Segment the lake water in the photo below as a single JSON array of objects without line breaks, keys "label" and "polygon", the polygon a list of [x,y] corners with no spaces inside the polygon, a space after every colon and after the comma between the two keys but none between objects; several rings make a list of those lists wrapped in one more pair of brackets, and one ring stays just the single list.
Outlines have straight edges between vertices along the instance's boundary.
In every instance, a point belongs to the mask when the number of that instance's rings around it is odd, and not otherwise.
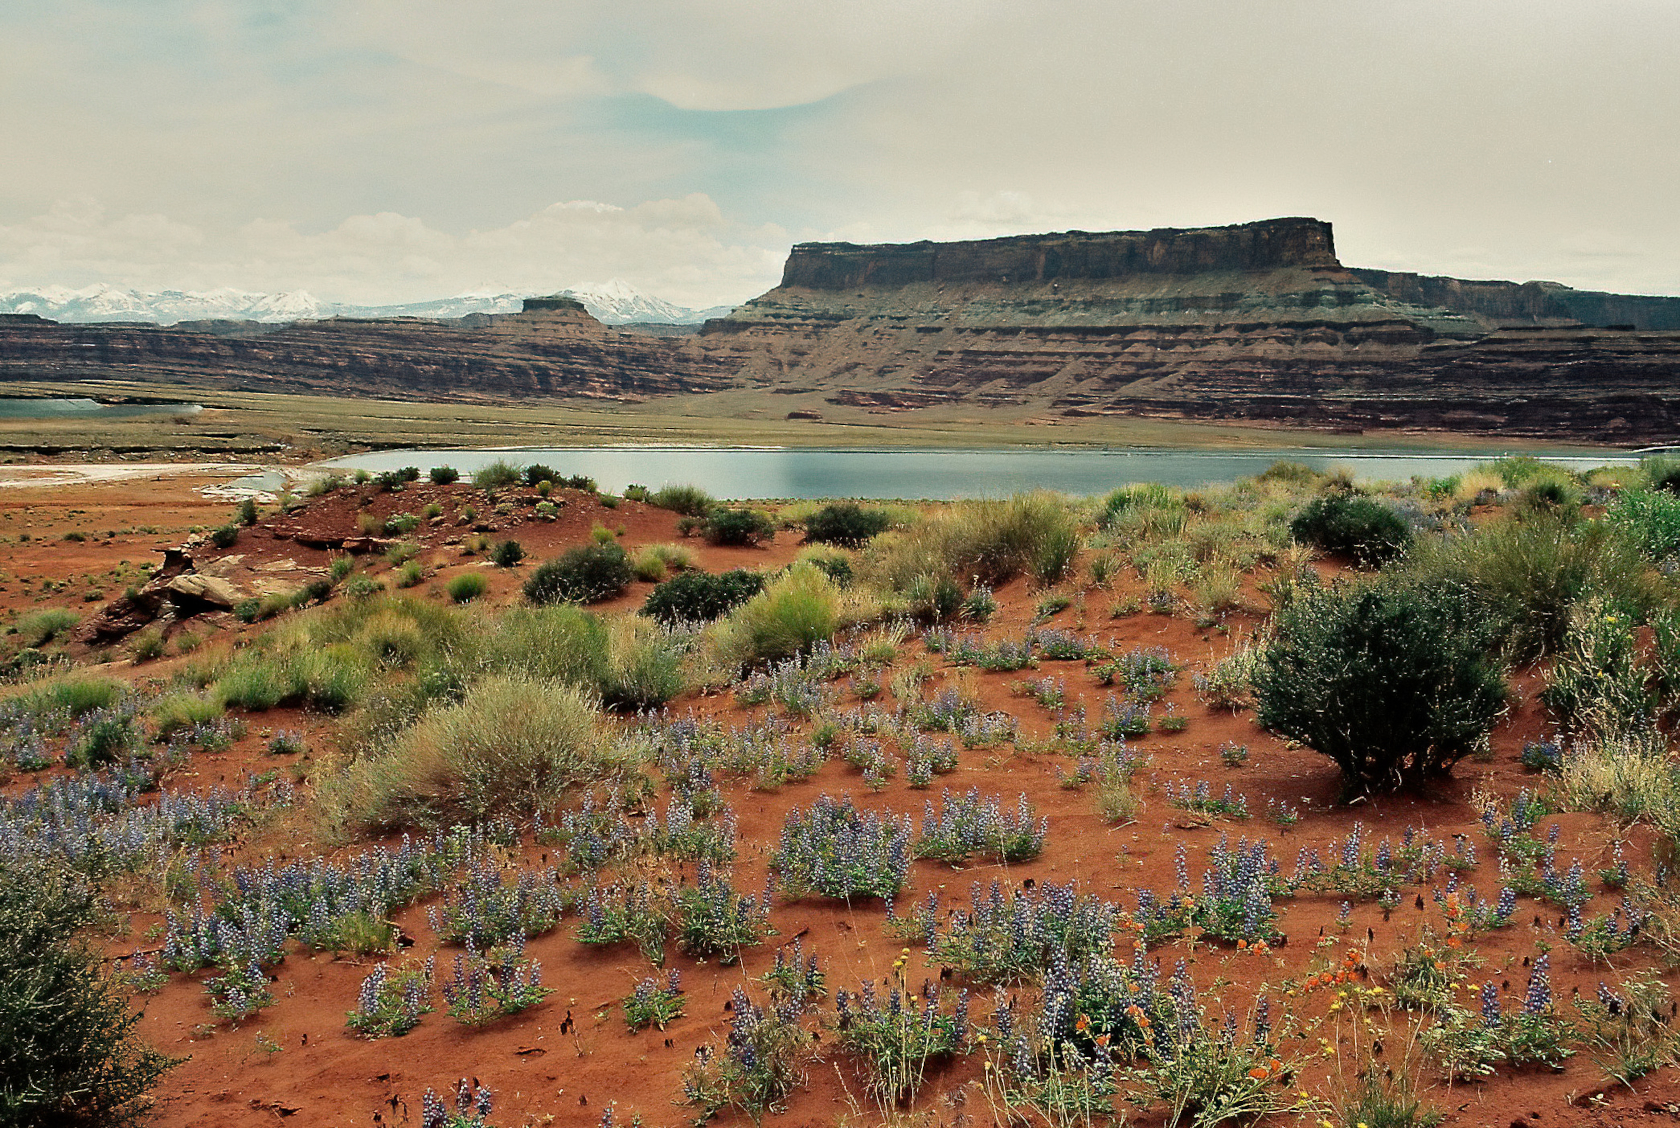
[{"label": "lake water", "polygon": [[0,398],[0,419],[50,419],[97,416],[104,418],[197,414],[203,410],[201,404],[102,404],[92,399],[78,398]]},{"label": "lake water", "polygon": [[[376,472],[413,466],[425,473],[435,466],[453,466],[465,475],[498,459],[519,466],[541,462],[563,475],[581,474],[594,478],[601,489],[618,494],[632,482],[656,489],[667,484],[692,484],[723,498],[862,498],[947,499],[1005,495],[1040,488],[1080,495],[1097,494],[1128,483],[1149,482],[1188,488],[1229,483],[1259,473],[1279,460],[1297,461],[1319,469],[1344,468],[1363,481],[1407,480],[1415,475],[1442,477],[1491,459],[1490,455],[1319,449],[1228,452],[1168,450],[846,450],[593,447],[480,450],[392,450],[348,456],[316,464],[324,468]],[[1603,456],[1547,459],[1579,469],[1637,462],[1626,451],[1606,451]]]}]

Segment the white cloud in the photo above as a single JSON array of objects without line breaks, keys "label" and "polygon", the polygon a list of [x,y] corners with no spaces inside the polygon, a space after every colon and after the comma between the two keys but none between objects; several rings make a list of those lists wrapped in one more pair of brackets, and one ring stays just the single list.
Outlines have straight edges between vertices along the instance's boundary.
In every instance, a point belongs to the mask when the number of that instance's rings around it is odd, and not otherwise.
[{"label": "white cloud", "polygon": [[786,250],[785,235],[773,227],[738,232],[709,197],[698,193],[679,198],[651,200],[629,208],[588,200],[561,201],[505,226],[457,233],[432,228],[418,218],[389,212],[349,216],[329,230],[309,234],[278,220],[255,220],[221,236],[156,215],[110,216],[92,199],[66,200],[21,225],[0,226],[0,285],[86,285],[98,282],[143,289],[210,289],[224,286],[253,291],[308,290],[323,299],[368,304],[420,300],[476,291],[554,292],[590,278],[617,277],[666,300],[697,307],[742,300],[775,285]]}]

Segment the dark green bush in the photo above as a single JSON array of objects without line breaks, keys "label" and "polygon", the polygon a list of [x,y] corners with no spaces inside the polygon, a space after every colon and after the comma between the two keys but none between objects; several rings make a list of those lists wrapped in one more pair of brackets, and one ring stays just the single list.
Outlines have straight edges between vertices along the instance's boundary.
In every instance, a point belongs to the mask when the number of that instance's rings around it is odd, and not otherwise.
[{"label": "dark green bush", "polygon": [[149,1092],[175,1062],[149,1047],[135,1033],[139,1015],[129,1009],[122,991],[101,973],[99,958],[76,942],[74,933],[94,921],[94,900],[90,891],[64,874],[0,863],[0,1123],[17,1128],[123,1125],[141,1119],[150,1106]]},{"label": "dark green bush", "polygon": [[696,570],[684,572],[656,586],[649,595],[642,609],[642,614],[668,625],[680,622],[701,622],[716,619],[749,599],[763,588],[765,581],[761,574],[743,569],[714,575]]},{"label": "dark green bush", "polygon": [[765,513],[743,506],[714,510],[707,519],[704,530],[706,538],[713,544],[734,546],[753,545],[774,539],[775,525]]},{"label": "dark green bush", "polygon": [[236,544],[239,537],[240,530],[238,526],[230,524],[213,530],[210,535],[211,542],[216,548],[228,548]]},{"label": "dark green bush", "polygon": [[459,473],[457,469],[447,466],[435,466],[430,469],[430,479],[434,484],[445,485],[455,483],[459,478]]},{"label": "dark green bush", "polygon": [[692,485],[667,485],[649,495],[647,499],[651,505],[691,517],[703,518],[709,513],[714,503],[712,499],[704,490]]},{"label": "dark green bush", "polygon": [[238,508],[237,523],[246,526],[255,525],[258,519],[258,510],[254,498],[247,497],[241,501]]},{"label": "dark green bush", "polygon": [[622,592],[632,580],[632,570],[628,554],[616,543],[582,545],[569,550],[560,557],[540,565],[524,586],[524,594],[532,603],[545,604],[564,602],[591,603],[611,598]]},{"label": "dark green bush", "polygon": [[446,585],[446,591],[454,603],[465,603],[482,596],[488,588],[488,581],[479,573],[463,573],[452,578]]},{"label": "dark green bush", "polygon": [[1459,585],[1431,585],[1385,581],[1302,593],[1276,616],[1277,638],[1266,650],[1254,675],[1259,723],[1330,757],[1340,766],[1348,795],[1360,795],[1414,784],[1447,774],[1455,763],[1483,742],[1506,703],[1505,679],[1487,653],[1498,627],[1469,591]]},{"label": "dark green bush", "polygon": [[884,509],[866,508],[852,502],[841,502],[826,505],[811,515],[805,522],[807,541],[829,543],[857,548],[888,528],[891,522],[890,516]]},{"label": "dark green bush", "polygon": [[535,486],[544,480],[559,485],[565,480],[554,469],[542,464],[533,463],[525,467],[523,474],[526,486]]},{"label": "dark green bush", "polygon": [[1345,492],[1336,492],[1313,499],[1291,522],[1290,531],[1293,539],[1328,552],[1345,554],[1364,564],[1381,564],[1397,556],[1411,543],[1411,529],[1402,515],[1381,502]]},{"label": "dark green bush", "polygon": [[496,565],[506,568],[514,567],[522,561],[526,555],[525,551],[518,541],[510,539],[498,543],[491,551],[491,559]]}]

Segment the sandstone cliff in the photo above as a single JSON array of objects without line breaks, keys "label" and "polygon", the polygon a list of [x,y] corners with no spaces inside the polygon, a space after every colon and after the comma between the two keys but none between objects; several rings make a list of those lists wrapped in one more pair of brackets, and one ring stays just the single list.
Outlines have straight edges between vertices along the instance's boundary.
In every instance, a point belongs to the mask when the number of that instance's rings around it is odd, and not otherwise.
[{"label": "sandstone cliff", "polygon": [[[1115,414],[1258,420],[1336,429],[1439,428],[1522,436],[1627,441],[1669,438],[1680,423],[1680,332],[1680,300],[1599,294],[1543,283],[1476,282],[1345,268],[1336,260],[1330,224],[1295,217],[1221,228],[1028,236],[961,243],[889,245],[801,244],[790,255],[781,285],[704,328],[739,380],[768,388],[819,387],[832,402],[894,412],[956,402],[1054,411],[1076,416]],[[1618,329],[1587,329],[1603,319]]]}]

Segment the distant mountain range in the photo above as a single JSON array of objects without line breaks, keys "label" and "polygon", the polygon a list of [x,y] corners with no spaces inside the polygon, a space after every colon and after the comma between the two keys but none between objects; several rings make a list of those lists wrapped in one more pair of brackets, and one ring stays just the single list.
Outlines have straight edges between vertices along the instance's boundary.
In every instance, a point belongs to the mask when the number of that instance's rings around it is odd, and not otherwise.
[{"label": "distant mountain range", "polygon": [[[321,301],[304,290],[270,294],[223,288],[207,291],[146,291],[96,285],[76,290],[60,286],[0,291],[0,313],[30,314],[65,323],[132,322],[171,325],[186,321],[245,320],[274,323],[342,317],[359,318],[412,317],[435,319],[457,318],[474,313],[503,314],[519,312],[524,298],[532,295],[520,293],[473,293],[429,301],[389,305],[360,305]],[[653,297],[618,279],[604,283],[578,286],[561,292],[582,302],[592,315],[605,324],[649,323],[686,325],[729,314],[731,306],[695,310]]]}]

